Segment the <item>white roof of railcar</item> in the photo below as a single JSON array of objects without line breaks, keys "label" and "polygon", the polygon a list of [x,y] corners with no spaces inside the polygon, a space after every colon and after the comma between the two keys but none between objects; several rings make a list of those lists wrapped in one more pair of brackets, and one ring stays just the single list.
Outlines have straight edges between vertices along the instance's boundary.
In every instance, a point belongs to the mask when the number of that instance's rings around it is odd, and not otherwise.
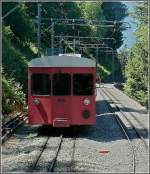
[{"label": "white roof of railcar", "polygon": [[83,58],[72,56],[46,56],[48,57],[40,58],[35,58],[30,61],[28,65],[30,67],[95,67],[96,64],[95,61],[92,60],[87,58]]},{"label": "white roof of railcar", "polygon": [[77,57],[81,57],[81,54],[68,53],[66,54],[59,54],[59,56],[70,56]]}]

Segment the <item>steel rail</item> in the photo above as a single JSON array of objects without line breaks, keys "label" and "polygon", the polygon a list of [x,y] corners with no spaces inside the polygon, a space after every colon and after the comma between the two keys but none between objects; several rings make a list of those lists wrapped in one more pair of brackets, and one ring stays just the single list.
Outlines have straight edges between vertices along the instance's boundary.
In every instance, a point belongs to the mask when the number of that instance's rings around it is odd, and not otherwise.
[{"label": "steel rail", "polygon": [[11,119],[2,125],[2,130],[10,126],[14,121],[19,119],[19,118],[22,114],[23,113],[18,113],[15,117]]},{"label": "steel rail", "polygon": [[[60,135],[60,139],[57,147],[55,155],[49,167],[48,168],[48,172],[54,172],[55,165],[57,161],[58,155],[60,151],[63,140],[63,135]],[[71,156],[70,169],[72,171],[74,171],[74,160],[75,146],[76,139],[75,134],[75,129],[73,129],[73,139],[72,137],[73,141],[73,148]]]},{"label": "steel rail", "polygon": [[20,114],[11,120],[6,123],[2,126],[2,143],[3,143],[12,135],[15,130],[27,120],[26,113],[22,113],[24,114]]},{"label": "steel rail", "polygon": [[56,151],[55,156],[52,161],[51,164],[48,169],[48,172],[53,172],[54,170],[54,169],[57,159],[59,152],[60,151],[63,138],[63,135],[60,135],[60,137],[58,145]]},{"label": "steel rail", "polygon": [[[144,144],[147,149],[148,149],[148,145],[145,140],[143,136],[140,135],[140,134],[133,124],[123,111],[117,106],[113,100],[113,98],[116,100],[118,100],[112,93],[105,88],[106,91],[104,92],[105,94],[107,90],[107,93],[110,93],[106,95],[109,95],[111,97],[108,97],[112,99],[110,100],[114,103],[115,107],[119,110],[118,111],[122,113],[122,114],[126,119],[132,127],[134,130],[138,138],[140,138]],[[137,121],[138,125],[139,123],[140,125],[146,133],[147,135],[148,131],[146,128],[145,130],[145,126],[144,128],[139,121],[138,122],[137,119],[136,119],[135,118],[135,117],[136,116],[132,117],[133,119],[134,117],[134,120],[135,120]],[[122,105],[120,101],[120,105],[126,108],[123,104]],[[129,114],[133,116],[131,113]]]},{"label": "steel rail", "polygon": [[[63,137],[63,135],[60,135],[59,140],[55,154],[55,155],[50,165],[49,167],[48,165],[47,171],[49,172],[53,172],[57,159],[59,152],[60,151]],[[50,138],[50,137],[49,135],[46,139],[46,141],[44,143],[40,152],[33,165],[32,166],[31,168],[30,166],[29,172],[36,172],[36,168],[38,164],[38,163],[40,160],[43,153],[47,146],[47,144]]]},{"label": "steel rail", "polygon": [[[136,117],[134,114],[130,112],[130,115],[132,115],[134,119],[136,120],[136,122],[138,122],[139,124],[144,129],[144,131],[148,133],[149,130]],[[125,106],[120,102],[121,106],[123,106],[127,110],[126,106]],[[111,94],[114,97],[114,99],[118,100],[113,94]],[[120,101],[120,100],[119,100]]]},{"label": "steel rail", "polygon": [[46,148],[48,141],[50,137],[48,136],[46,139],[46,140],[43,145],[42,148],[42,149],[39,154],[37,158],[32,166],[32,168],[28,171],[31,172],[35,172],[36,171],[36,167],[43,153]]},{"label": "steel rail", "polygon": [[[103,93],[98,90],[98,91],[103,97],[105,101],[105,102],[107,105],[110,112],[113,113],[114,118],[115,118],[117,123],[122,131],[124,135],[127,140],[132,151],[132,168],[134,174],[135,172],[135,152],[134,147],[132,143],[132,141],[129,135],[128,131],[125,126],[124,124],[117,114],[115,114],[112,108],[108,103],[106,97],[105,98]],[[103,89],[103,91],[105,94],[106,96],[106,93],[104,91]],[[109,98],[111,97],[108,97],[108,94],[107,97]]]},{"label": "steel rail", "polygon": [[[115,100],[119,100],[117,98],[112,95],[112,93],[111,93],[105,88],[103,89],[106,89],[102,91],[110,98],[112,102],[120,113],[123,115],[131,126],[132,128],[135,132],[138,138],[140,138],[144,144],[147,149],[148,149],[148,145],[145,140],[143,136],[140,135],[140,134],[133,124],[130,120],[131,119],[127,119],[129,118],[125,115],[127,114],[124,114],[124,113],[116,104],[113,99],[114,97]],[[125,106],[123,105],[122,105],[123,107]],[[145,128],[143,127],[142,127],[143,129]],[[107,90],[107,94],[106,92]],[[131,113],[130,114],[131,116]],[[147,134],[147,131],[146,132]]]},{"label": "steel rail", "polygon": [[74,160],[75,148],[76,142],[76,138],[73,138],[73,148],[71,158],[70,169],[71,167],[71,172],[75,172],[74,167]]},{"label": "steel rail", "polygon": [[73,139],[72,137],[73,143],[73,147],[71,148],[73,148],[71,156],[70,168],[71,172],[75,172],[74,167],[75,167],[74,164],[75,166],[74,161],[75,148],[76,144],[76,127],[73,127]]}]

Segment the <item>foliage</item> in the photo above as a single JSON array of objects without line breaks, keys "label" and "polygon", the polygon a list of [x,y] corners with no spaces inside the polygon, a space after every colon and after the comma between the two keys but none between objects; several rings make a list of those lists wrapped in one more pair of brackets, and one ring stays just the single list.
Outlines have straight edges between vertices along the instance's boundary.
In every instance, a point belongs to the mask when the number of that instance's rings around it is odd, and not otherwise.
[{"label": "foliage", "polygon": [[22,91],[22,89],[21,85],[17,82],[16,81],[14,78],[10,78],[6,77],[7,76],[3,74],[2,83],[2,91],[3,89],[2,98],[2,111],[3,115],[12,113],[18,111],[23,111],[21,110],[25,107],[26,103],[25,100],[25,95]]},{"label": "foliage", "polygon": [[[34,26],[33,22],[29,16],[27,12],[27,8],[24,3],[21,3],[17,9],[10,15],[4,19],[4,23],[6,26],[10,26],[10,28],[14,34],[15,36],[15,38],[13,39],[17,40],[22,43],[29,42],[31,41],[34,42]],[[10,2],[6,2],[2,4],[2,9],[3,9],[2,13],[3,15],[7,13],[10,9],[14,8],[18,3]]]},{"label": "foliage", "polygon": [[136,99],[141,103],[145,105],[147,105],[147,79],[147,73],[145,63],[144,63],[142,58],[132,57],[134,58],[129,58],[125,73],[126,75],[127,81],[125,85],[125,91],[127,94],[135,99]]},{"label": "foliage", "polygon": [[111,21],[115,20],[119,20],[119,21],[123,20],[126,16],[127,14],[128,16],[127,9],[126,5],[120,2],[104,2],[102,5],[102,9],[104,10],[104,14],[107,20],[113,20]]},{"label": "foliage", "polygon": [[125,82],[125,66],[127,65],[127,61],[129,56],[129,48],[128,50],[127,45],[125,45],[123,49],[118,52],[118,59],[120,63],[121,67],[122,77],[122,82]]},{"label": "foliage", "polygon": [[[105,18],[103,14],[102,6],[101,8],[102,2],[100,1],[98,2],[85,2],[87,3],[82,2],[78,3],[78,5],[81,10],[81,14],[82,18],[89,20],[98,20],[96,21],[104,20]],[[92,36],[96,36],[99,35],[97,36],[102,37],[104,35],[105,31],[105,29],[101,27],[98,27],[94,25],[92,25],[91,27],[90,25],[91,31],[90,35]]]},{"label": "foliage", "polygon": [[[148,106],[148,29],[147,24],[148,18],[147,7],[147,3],[143,2],[145,3],[136,4],[138,5],[135,8],[135,13],[134,15],[135,19],[139,18],[138,28],[136,32],[137,40],[137,42],[130,51],[130,53],[127,64],[125,70],[126,79],[127,79],[124,90],[127,94],[136,99],[142,104],[146,106]],[[138,12],[142,10],[143,10],[142,13],[140,13]],[[143,15],[144,13],[144,17]]]},{"label": "foliage", "polygon": [[[104,2],[102,5],[103,13],[105,17],[106,20],[113,21],[123,21],[123,20],[128,14],[127,8],[126,5],[121,2]],[[115,49],[120,47],[123,43],[123,38],[122,29],[117,29],[119,28],[115,29],[111,28],[109,29],[108,29],[105,35],[105,37],[109,37],[110,36],[116,39],[116,42],[114,43],[112,42],[108,43],[110,47],[115,48]]]},{"label": "foliage", "polygon": [[5,72],[10,76],[16,77],[14,78],[23,85],[23,90],[26,94],[27,92],[27,60],[25,56],[18,50],[14,48],[10,41],[4,36],[3,37],[3,45],[2,49],[3,63],[3,67]]},{"label": "foliage", "polygon": [[145,1],[141,2],[136,2],[136,5],[134,9],[134,12],[130,14],[133,18],[137,20],[137,23],[142,24],[146,24],[147,23],[148,25],[148,1],[143,2]]},{"label": "foliage", "polygon": [[[4,19],[3,24],[3,34],[12,42],[13,46],[28,57],[28,60],[33,59],[31,58],[35,57],[35,53],[32,51],[30,47],[34,45],[35,41],[35,29],[33,20],[30,17],[27,12],[27,8],[24,3],[20,3],[20,4],[16,10],[10,15]],[[3,16],[5,14],[11,9],[18,5],[18,3],[10,2],[12,3],[5,2],[2,7],[3,11],[2,12]]]},{"label": "foliage", "polygon": [[110,70],[106,69],[106,66],[105,69],[102,65],[98,64],[97,69],[97,71],[100,76],[102,81],[107,78],[107,77],[111,75],[111,74]]}]

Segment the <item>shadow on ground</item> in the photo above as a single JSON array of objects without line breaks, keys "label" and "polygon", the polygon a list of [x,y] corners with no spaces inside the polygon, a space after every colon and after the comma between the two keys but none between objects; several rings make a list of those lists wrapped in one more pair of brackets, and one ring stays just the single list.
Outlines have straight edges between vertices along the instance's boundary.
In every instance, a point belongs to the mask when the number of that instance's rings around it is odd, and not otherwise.
[{"label": "shadow on ground", "polygon": [[[48,125],[49,126],[30,126],[27,124],[25,125],[16,132],[16,136],[23,138],[32,138],[44,136],[49,136],[56,137],[61,135],[62,133],[64,137],[72,138],[74,137],[83,138],[87,138],[96,141],[106,142],[118,140],[125,139],[124,135],[123,134],[120,130],[120,128],[116,121],[114,114],[110,112],[108,108],[106,109],[106,100],[96,101],[96,111],[97,115],[96,120],[96,125],[86,126],[73,126],[69,128],[54,128]],[[144,138],[148,138],[148,132],[144,132],[146,131],[143,129],[138,129],[138,132],[142,134]],[[33,136],[27,136],[30,134],[34,133],[36,132],[37,133]],[[135,137],[132,138],[137,138],[136,134]]]}]

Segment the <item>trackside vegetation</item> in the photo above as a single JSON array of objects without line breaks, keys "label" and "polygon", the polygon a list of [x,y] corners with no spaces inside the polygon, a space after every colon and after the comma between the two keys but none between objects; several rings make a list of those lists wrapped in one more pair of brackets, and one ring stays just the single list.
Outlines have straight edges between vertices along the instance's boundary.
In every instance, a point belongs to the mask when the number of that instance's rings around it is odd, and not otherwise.
[{"label": "trackside vegetation", "polygon": [[125,93],[145,106],[148,107],[148,6],[147,2],[143,2],[145,3],[137,3],[134,13],[132,14],[135,19],[138,20],[138,25],[136,33],[137,41],[135,45],[129,51],[128,59],[125,68],[125,73],[126,81],[124,89]]},{"label": "trackside vegetation", "polygon": [[7,76],[3,74],[2,84],[3,88],[2,101],[2,107],[3,113],[8,114],[15,112],[21,112],[26,105],[25,96],[25,95],[22,90],[22,88],[20,84],[21,83],[16,82],[14,78],[6,77]]}]

